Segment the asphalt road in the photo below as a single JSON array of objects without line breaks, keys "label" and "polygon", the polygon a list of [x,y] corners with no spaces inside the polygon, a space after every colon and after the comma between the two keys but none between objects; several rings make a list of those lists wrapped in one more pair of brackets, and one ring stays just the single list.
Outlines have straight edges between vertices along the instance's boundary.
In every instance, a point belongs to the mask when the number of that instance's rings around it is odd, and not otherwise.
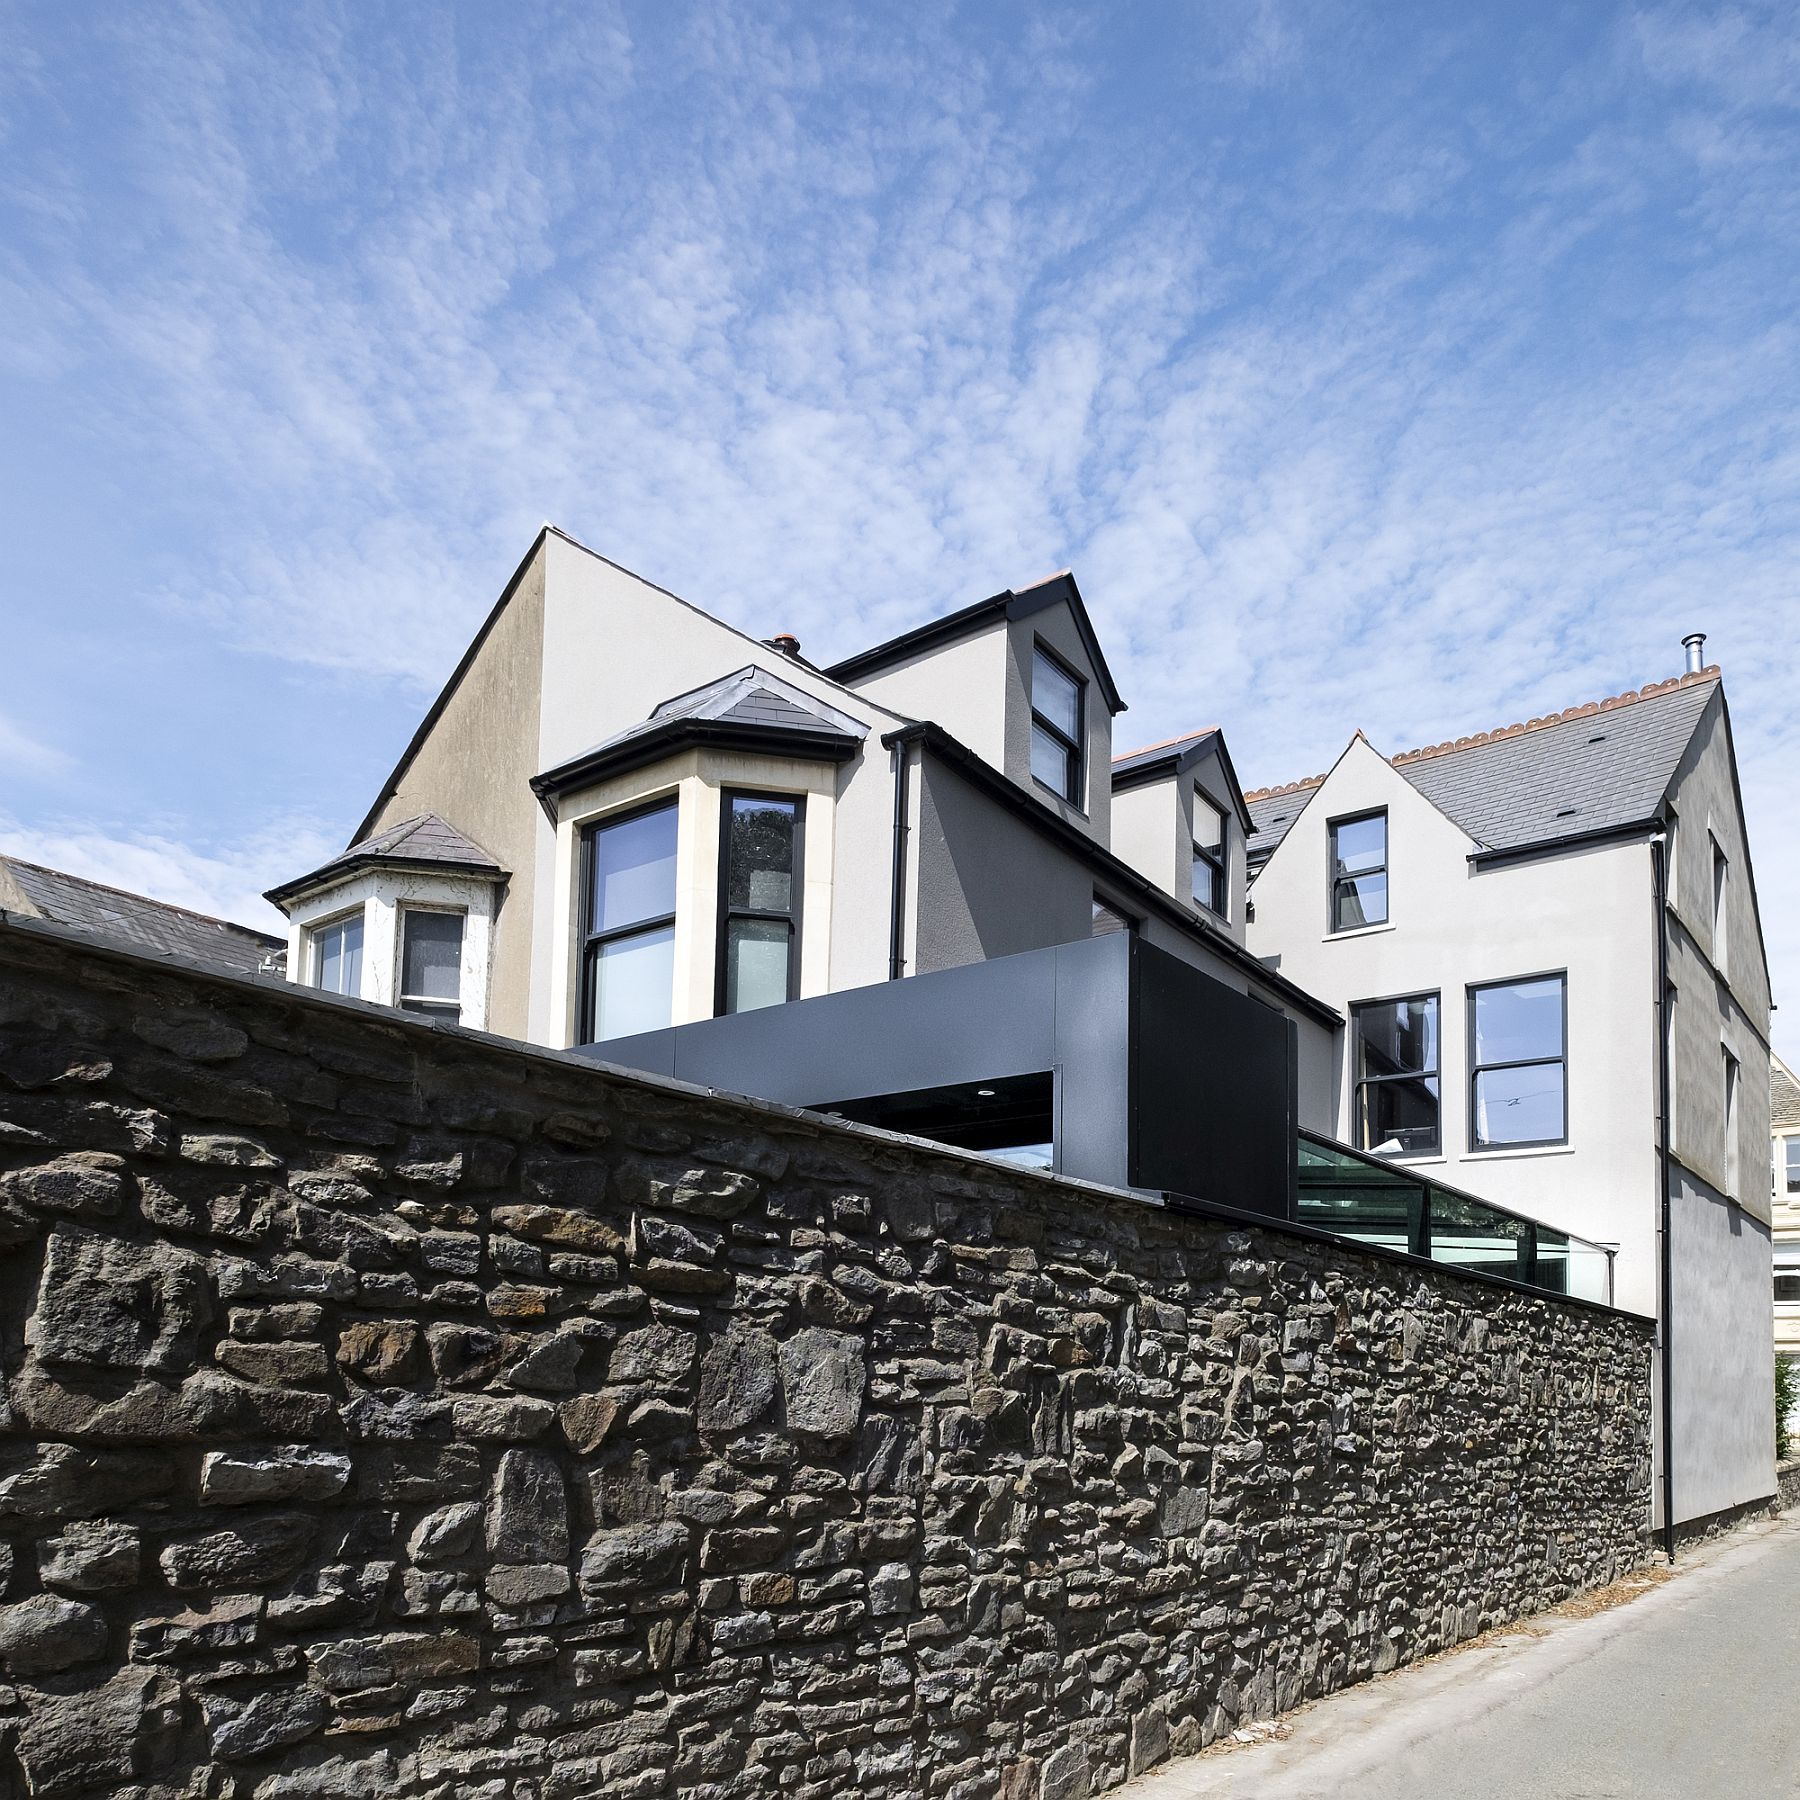
[{"label": "asphalt road", "polygon": [[1544,1636],[1516,1635],[1351,1689],[1292,1716],[1286,1738],[1174,1763],[1115,1792],[1124,1800],[1557,1800],[1789,1800],[1800,1795],[1800,1516],[1753,1527],[1682,1558],[1672,1579],[1625,1605],[1584,1620],[1540,1619]]}]

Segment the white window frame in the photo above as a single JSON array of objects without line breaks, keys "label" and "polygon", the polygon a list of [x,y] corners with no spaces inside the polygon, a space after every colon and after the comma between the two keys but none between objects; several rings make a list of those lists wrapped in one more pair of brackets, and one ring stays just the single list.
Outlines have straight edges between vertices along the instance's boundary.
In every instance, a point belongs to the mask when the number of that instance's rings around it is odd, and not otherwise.
[{"label": "white window frame", "polygon": [[[451,1023],[463,1023],[464,989],[468,975],[466,956],[469,928],[467,909],[459,906],[410,900],[400,904],[398,911],[394,984],[394,1005],[422,1017],[447,1017]],[[408,995],[404,990],[406,934],[410,917],[424,914],[454,917],[461,921],[462,942],[459,960],[457,997],[453,1002],[417,995]]]}]

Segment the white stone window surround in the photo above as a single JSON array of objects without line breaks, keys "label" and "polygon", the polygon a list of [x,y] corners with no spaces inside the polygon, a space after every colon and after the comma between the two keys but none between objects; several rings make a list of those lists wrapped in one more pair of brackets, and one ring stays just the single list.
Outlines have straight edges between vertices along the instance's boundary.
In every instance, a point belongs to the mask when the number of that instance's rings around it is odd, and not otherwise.
[{"label": "white stone window surround", "polygon": [[361,912],[365,924],[360,999],[394,1007],[398,995],[401,912],[411,908],[464,914],[461,978],[461,1025],[485,1030],[496,883],[473,877],[374,867],[314,891],[292,903],[289,918],[289,978],[304,986],[315,983],[315,931],[352,913]]},{"label": "white stone window surround", "polygon": [[772,755],[694,748],[563,795],[559,800],[555,855],[550,1018],[560,1024],[563,1045],[580,1043],[580,995],[582,844],[588,826],[663,798],[677,800],[673,1025],[714,1017],[723,791],[741,789],[803,797],[806,805],[798,996],[804,998],[828,992],[837,765]]}]

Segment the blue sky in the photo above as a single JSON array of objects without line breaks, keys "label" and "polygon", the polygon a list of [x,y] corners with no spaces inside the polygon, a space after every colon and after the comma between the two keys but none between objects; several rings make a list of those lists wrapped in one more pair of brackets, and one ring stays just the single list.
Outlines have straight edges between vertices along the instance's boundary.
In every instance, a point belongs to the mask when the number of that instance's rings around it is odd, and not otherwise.
[{"label": "blue sky", "polygon": [[1683,631],[1703,628],[1727,676],[1788,1055],[1800,1059],[1796,655],[1800,642],[1800,32],[1791,7],[1220,4],[1050,7],[70,5],[0,4],[0,847],[256,922],[260,889],[338,847],[543,519],[758,634],[790,628],[822,659],[1066,564],[1076,568],[1130,704],[1120,747],[1219,721],[1251,786],[1323,769],[1356,726],[1393,751],[1612,693],[1679,671]]}]

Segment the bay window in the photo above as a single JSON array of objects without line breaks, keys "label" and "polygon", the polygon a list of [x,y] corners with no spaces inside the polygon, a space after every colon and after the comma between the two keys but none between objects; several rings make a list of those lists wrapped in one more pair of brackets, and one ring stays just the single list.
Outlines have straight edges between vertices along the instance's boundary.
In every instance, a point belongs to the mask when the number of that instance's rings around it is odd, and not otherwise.
[{"label": "bay window", "polygon": [[753,1010],[797,998],[804,803],[799,797],[728,792],[722,796],[721,897],[716,963],[717,973],[716,1011],[721,1014]]},{"label": "bay window", "polygon": [[364,933],[364,915],[360,910],[313,929],[311,936],[313,967],[313,985],[327,992],[355,997],[361,994]]},{"label": "bay window", "polygon": [[407,907],[401,913],[400,979],[396,999],[400,1009],[441,1017],[455,1024],[462,1020],[461,1002],[464,914],[456,912]]},{"label": "bay window", "polygon": [[589,827],[584,840],[581,1041],[597,1042],[670,1026],[673,1010],[677,803],[669,801]]}]

